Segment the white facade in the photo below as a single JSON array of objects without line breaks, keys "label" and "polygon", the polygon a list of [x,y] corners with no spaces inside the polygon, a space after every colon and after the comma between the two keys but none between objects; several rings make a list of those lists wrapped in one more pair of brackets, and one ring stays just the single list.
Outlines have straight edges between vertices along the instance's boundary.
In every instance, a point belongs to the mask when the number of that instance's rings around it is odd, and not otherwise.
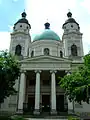
[{"label": "white facade", "polygon": [[[14,24],[13,32],[11,34],[10,52],[18,58],[21,62],[21,75],[19,79],[16,82],[15,88],[17,89],[18,93],[17,95],[11,96],[1,105],[1,111],[7,111],[23,113],[23,110],[24,104],[22,103],[28,103],[24,105],[27,106],[26,107],[30,105],[30,100],[32,105],[34,99],[34,108],[33,113],[36,114],[40,114],[41,106],[45,105],[44,106],[49,104],[51,114],[56,114],[61,111],[67,109],[67,104],[68,106],[68,111],[73,109],[72,107],[72,103],[71,103],[65,98],[64,91],[57,84],[56,86],[57,82],[56,80],[59,75],[64,75],[69,71],[75,70],[75,69],[78,65],[83,64],[83,60],[82,58],[84,54],[83,51],[82,37],[82,33],[80,32],[80,28],[78,23],[72,17],[72,15],[69,11],[68,15],[67,13],[68,19],[63,25],[64,32],[61,40],[60,41],[58,35],[53,32],[49,29],[50,24],[48,23],[45,24],[45,32],[40,36],[35,38],[35,40],[31,41],[31,36],[29,31],[31,27],[26,18],[26,14],[24,11],[22,14],[22,18],[18,22]],[[81,106],[80,105],[75,103],[75,111],[78,112],[90,112],[90,106],[85,103]],[[46,84],[44,78],[48,80],[49,80],[50,84],[47,82]],[[48,98],[47,104],[44,100],[45,96],[47,100]],[[33,84],[29,86],[30,79]],[[61,98],[63,103],[58,103]],[[62,109],[60,105],[63,104]],[[35,83],[32,82],[34,81]]]}]

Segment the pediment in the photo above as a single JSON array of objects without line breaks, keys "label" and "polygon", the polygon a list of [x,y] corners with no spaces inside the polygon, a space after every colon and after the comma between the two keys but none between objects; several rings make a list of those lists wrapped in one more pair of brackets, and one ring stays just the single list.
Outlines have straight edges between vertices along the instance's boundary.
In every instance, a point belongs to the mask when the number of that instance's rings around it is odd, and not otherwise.
[{"label": "pediment", "polygon": [[68,63],[66,62],[71,63],[71,60],[66,58],[62,58],[54,56],[36,56],[32,58],[31,57],[23,60],[22,59],[21,63],[33,62],[37,63],[35,62],[64,62]]}]

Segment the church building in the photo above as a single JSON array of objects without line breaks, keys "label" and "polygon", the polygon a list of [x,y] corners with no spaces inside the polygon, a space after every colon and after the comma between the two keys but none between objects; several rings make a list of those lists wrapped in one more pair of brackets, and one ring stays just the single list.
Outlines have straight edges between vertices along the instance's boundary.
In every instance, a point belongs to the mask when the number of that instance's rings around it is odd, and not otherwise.
[{"label": "church building", "polygon": [[[18,93],[5,99],[3,104],[1,105],[0,110],[1,111],[7,111],[19,113],[30,112],[34,114],[40,114],[43,112],[48,112],[51,114],[57,114],[61,112],[68,112],[70,109],[72,112],[73,107],[72,103],[70,103],[65,95],[65,91],[59,86],[59,77],[63,77],[64,75],[68,75],[74,70],[81,64],[83,64],[83,58],[84,54],[83,51],[82,34],[80,31],[80,26],[72,16],[72,13],[70,12],[67,13],[67,19],[62,26],[63,32],[64,30],[63,35],[61,40],[59,36],[59,35],[50,29],[50,23],[48,22],[47,21],[44,25],[44,31],[40,34],[36,35],[32,41],[30,32],[31,26],[27,19],[26,18],[26,12],[22,12],[22,18],[20,19],[14,24],[13,31],[11,34],[10,52],[18,59],[21,65],[21,74],[19,78],[16,81],[15,87],[18,92]],[[83,111],[89,109],[88,105],[85,104],[84,107],[80,105],[76,104],[75,105],[75,110],[78,111]]]}]

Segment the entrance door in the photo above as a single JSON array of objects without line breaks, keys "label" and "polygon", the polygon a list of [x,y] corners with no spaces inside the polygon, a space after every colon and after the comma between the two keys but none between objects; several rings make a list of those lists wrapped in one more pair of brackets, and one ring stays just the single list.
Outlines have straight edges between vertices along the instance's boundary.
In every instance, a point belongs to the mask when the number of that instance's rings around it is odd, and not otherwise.
[{"label": "entrance door", "polygon": [[29,96],[28,99],[28,111],[29,111],[33,112],[35,104],[35,97],[33,96]]},{"label": "entrance door", "polygon": [[56,103],[57,111],[60,112],[64,112],[64,95],[57,95],[56,98],[57,103],[56,101]]},{"label": "entrance door", "polygon": [[50,110],[50,95],[42,95],[42,111],[45,112],[49,112]]}]

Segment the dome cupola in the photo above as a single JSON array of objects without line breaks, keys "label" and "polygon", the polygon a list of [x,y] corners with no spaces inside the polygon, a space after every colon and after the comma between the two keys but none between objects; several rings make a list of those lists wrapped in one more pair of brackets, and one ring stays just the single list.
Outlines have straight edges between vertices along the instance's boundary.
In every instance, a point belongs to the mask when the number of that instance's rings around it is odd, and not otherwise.
[{"label": "dome cupola", "polygon": [[50,29],[50,23],[47,22],[43,25],[45,25],[45,29]]},{"label": "dome cupola", "polygon": [[60,39],[60,38],[54,31],[50,30],[50,23],[47,22],[43,25],[45,25],[45,30],[40,34],[35,36],[33,40],[33,41],[42,40],[55,40],[59,41]]},{"label": "dome cupola", "polygon": [[15,32],[20,32],[29,33],[29,31],[31,28],[31,26],[26,18],[27,15],[25,11],[21,14],[22,18],[17,21],[14,25],[13,30]]},{"label": "dome cupola", "polygon": [[19,23],[25,23],[29,25],[30,27],[30,25],[27,19],[26,18],[27,15],[26,12],[24,12],[21,14],[22,18],[17,21],[14,25],[17,25]]},{"label": "dome cupola", "polygon": [[74,29],[79,30],[80,29],[79,25],[73,17],[72,19],[72,13],[70,12],[68,12],[67,15],[68,18],[65,22],[62,27],[65,31],[65,29],[68,30],[76,30]]}]

